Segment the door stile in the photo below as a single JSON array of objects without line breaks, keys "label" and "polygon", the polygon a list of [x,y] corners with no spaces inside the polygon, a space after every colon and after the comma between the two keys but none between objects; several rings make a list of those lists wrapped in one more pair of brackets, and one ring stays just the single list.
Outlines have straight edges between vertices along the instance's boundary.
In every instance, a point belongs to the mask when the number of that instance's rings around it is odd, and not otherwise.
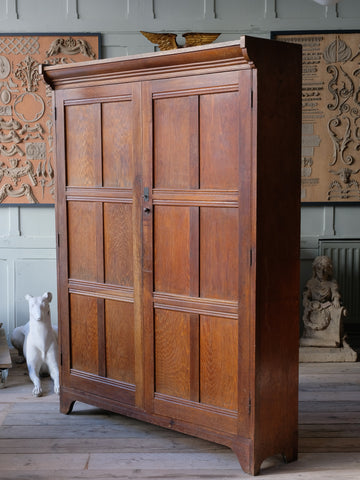
[{"label": "door stile", "polygon": [[[239,280],[238,327],[238,349],[239,353],[238,360],[239,387],[238,394],[238,411],[239,415],[238,430],[239,435],[248,436],[252,419],[254,414],[253,384],[251,382],[253,365],[252,358],[255,349],[254,334],[252,330],[255,316],[253,297],[255,286],[253,282],[255,275],[255,252],[253,235],[248,235],[254,228],[253,216],[254,202],[254,192],[256,192],[256,175],[252,168],[253,160],[256,153],[256,146],[253,142],[255,125],[248,119],[252,119],[252,95],[251,95],[253,79],[252,70],[239,71],[239,83],[242,87],[239,93],[239,113],[240,125],[239,162],[241,166],[239,174],[239,199],[238,203],[239,217],[239,268],[240,276]],[[248,341],[244,342],[245,337]]]},{"label": "door stile", "polygon": [[136,84],[137,93],[133,95],[138,101],[138,118],[134,118],[134,127],[138,140],[134,156],[136,160],[133,202],[134,234],[134,301],[135,321],[136,401],[137,407],[147,411],[152,411],[152,405],[154,378],[153,359],[153,272],[152,229],[153,210],[152,205],[152,103],[150,87],[149,83]]},{"label": "door stile", "polygon": [[56,179],[56,197],[55,210],[57,242],[57,278],[59,294],[58,295],[58,323],[60,343],[60,367],[61,383],[64,384],[64,380],[70,370],[70,333],[68,279],[68,247],[67,240],[68,236],[67,225],[67,205],[65,193],[66,183],[66,161],[65,157],[66,153],[65,140],[65,117],[64,92],[57,92],[56,99],[56,112],[57,116],[56,129],[56,148],[57,166],[61,158],[63,162],[63,168],[57,168]]}]

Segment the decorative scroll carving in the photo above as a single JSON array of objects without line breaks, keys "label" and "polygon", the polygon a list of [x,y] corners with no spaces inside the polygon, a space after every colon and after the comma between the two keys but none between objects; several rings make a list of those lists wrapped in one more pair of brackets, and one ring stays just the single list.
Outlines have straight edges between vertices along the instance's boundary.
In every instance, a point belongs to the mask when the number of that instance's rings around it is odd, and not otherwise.
[{"label": "decorative scroll carving", "polygon": [[18,182],[21,177],[28,176],[33,186],[37,186],[37,181],[34,173],[33,164],[28,160],[25,161],[25,166],[18,167],[20,159],[10,159],[11,167],[4,166],[4,163],[0,163],[0,182],[4,176],[10,177],[16,187]]},{"label": "decorative scroll carving", "polygon": [[99,36],[94,34],[84,35],[30,35],[0,35],[0,203],[14,204],[23,203],[54,203],[55,187],[55,174],[53,166],[53,95],[49,86],[45,84],[39,74],[39,65],[45,63],[52,64],[76,62],[99,57]]},{"label": "decorative scroll carving", "polygon": [[93,51],[90,44],[86,40],[82,39],[75,39],[70,37],[68,38],[58,38],[52,42],[50,47],[46,54],[47,58],[48,57],[60,54],[71,55],[81,54],[95,60],[96,55]]},{"label": "decorative scroll carving", "polygon": [[0,204],[8,197],[15,198],[19,198],[25,196],[28,202],[34,204],[39,203],[32,190],[30,185],[24,184],[17,190],[13,190],[13,187],[9,184],[4,184],[0,189]]},{"label": "decorative scroll carving", "polygon": [[[318,32],[311,34],[280,34],[276,36],[279,40],[300,43],[303,48],[303,146],[302,161],[302,201],[317,202],[326,202],[330,201],[341,202],[360,200],[359,188],[360,156],[360,71],[359,63],[360,49],[360,33],[351,32],[327,33]],[[310,128],[313,136],[318,136],[320,140],[318,144],[313,146],[312,151],[307,148],[306,141]]]},{"label": "decorative scroll carving", "polygon": [[18,145],[13,145],[8,149],[6,149],[6,147],[2,145],[0,145],[0,154],[7,157],[18,155],[24,156],[25,154]]},{"label": "decorative scroll carving", "polygon": [[179,44],[177,39],[178,35],[174,33],[157,33],[141,31],[142,35],[143,35],[151,42],[159,46],[159,49],[162,51],[187,47],[199,46],[212,43],[219,37],[220,33],[197,33],[189,32],[182,35],[185,40],[184,46]]}]

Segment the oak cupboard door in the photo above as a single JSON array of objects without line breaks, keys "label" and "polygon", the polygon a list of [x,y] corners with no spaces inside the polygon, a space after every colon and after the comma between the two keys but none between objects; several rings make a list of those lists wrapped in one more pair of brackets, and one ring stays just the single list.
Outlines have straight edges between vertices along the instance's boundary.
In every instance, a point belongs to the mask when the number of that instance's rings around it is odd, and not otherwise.
[{"label": "oak cupboard door", "polygon": [[135,405],[137,371],[143,367],[136,365],[136,333],[134,273],[138,268],[134,237],[138,235],[134,207],[134,182],[139,154],[138,126],[135,120],[139,114],[138,88],[135,84],[116,87],[114,94],[109,96],[101,89],[82,89],[66,92],[62,100],[62,112],[64,123],[64,172],[58,194],[60,200],[64,206],[64,221],[59,227],[61,247],[68,261],[59,264],[60,276],[63,282],[62,294],[63,321],[61,327],[64,338],[62,381],[70,388],[80,388],[85,392],[96,392],[100,395],[113,398],[131,405]]},{"label": "oak cupboard door", "polygon": [[248,393],[244,394],[243,385],[249,384],[249,361],[242,357],[241,335],[248,331],[249,317],[245,312],[240,317],[239,290],[240,280],[244,290],[249,289],[250,276],[248,268],[242,270],[239,266],[247,260],[250,238],[239,248],[240,230],[247,230],[249,206],[240,185],[241,172],[248,169],[251,160],[246,146],[251,140],[251,130],[242,125],[242,118],[251,115],[249,89],[252,79],[249,71],[169,80],[160,80],[144,85],[142,94],[145,122],[143,182],[151,194],[147,204],[150,211],[145,215],[144,244],[145,255],[151,258],[150,271],[144,283],[148,329],[152,334],[148,339],[153,364],[148,367],[147,376],[152,379],[152,389],[147,391],[147,403],[155,414],[172,416],[209,428],[248,435]]}]

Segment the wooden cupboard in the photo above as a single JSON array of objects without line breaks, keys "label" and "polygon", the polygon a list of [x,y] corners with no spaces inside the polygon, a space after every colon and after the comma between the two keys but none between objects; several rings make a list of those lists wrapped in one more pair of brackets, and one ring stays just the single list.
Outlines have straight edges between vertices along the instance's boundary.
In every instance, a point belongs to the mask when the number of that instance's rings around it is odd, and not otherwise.
[{"label": "wooden cupboard", "polygon": [[57,179],[56,212],[58,243],[58,298],[61,359],[61,411],[68,414],[76,400],[84,402],[229,446],[237,455],[244,471],[256,475],[264,458],[281,453],[289,462],[297,457],[299,278],[299,234],[301,103],[301,50],[295,45],[244,36],[238,41],[157,53],[43,68],[43,76],[55,91]]}]

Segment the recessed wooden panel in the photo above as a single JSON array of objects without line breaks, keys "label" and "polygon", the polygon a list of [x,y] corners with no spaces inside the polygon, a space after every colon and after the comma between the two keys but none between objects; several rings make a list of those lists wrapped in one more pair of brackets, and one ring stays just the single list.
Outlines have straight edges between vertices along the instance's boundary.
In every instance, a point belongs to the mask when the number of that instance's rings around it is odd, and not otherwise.
[{"label": "recessed wooden panel", "polygon": [[154,222],[154,266],[155,290],[165,292],[189,295],[191,290],[190,271],[190,209],[185,207],[170,207],[156,206],[154,213],[155,217]]},{"label": "recessed wooden panel", "polygon": [[121,101],[112,103],[102,103],[102,110],[103,160],[103,185],[107,187],[132,187],[133,183],[133,140],[133,104],[129,101]]},{"label": "recessed wooden panel", "polygon": [[99,365],[98,352],[98,320],[97,299],[82,295],[70,294],[70,315],[71,323],[70,327],[71,343],[71,368],[93,374],[98,374]]},{"label": "recessed wooden panel", "polygon": [[238,230],[238,210],[235,208],[226,208],[202,207],[200,211],[200,296],[204,297],[231,300],[236,300],[238,296],[238,261],[239,255],[238,251],[239,247],[238,242],[239,235]]},{"label": "recessed wooden panel", "polygon": [[214,94],[204,95],[200,97],[200,150],[201,154],[200,163],[200,188],[238,189],[239,180],[239,135],[233,133],[239,131],[239,104],[237,92],[227,92]]},{"label": "recessed wooden panel", "polygon": [[65,107],[66,135],[66,158],[67,184],[70,186],[97,186],[102,178],[98,178],[97,169],[97,164],[101,154],[100,146],[97,140],[100,134],[100,106],[96,104],[91,104],[87,105],[76,105]]},{"label": "recessed wooden panel", "polygon": [[156,188],[198,188],[198,96],[187,97],[159,99],[154,101],[154,181]]},{"label": "recessed wooden panel", "polygon": [[238,388],[238,335],[237,322],[233,320],[215,317],[201,316],[200,319],[200,402],[232,410],[237,410]]},{"label": "recessed wooden panel", "polygon": [[105,300],[105,326],[106,348],[106,376],[110,378],[128,383],[135,384],[135,364],[134,341],[134,308],[132,303],[120,302],[121,301]]},{"label": "recessed wooden panel", "polygon": [[97,273],[96,234],[96,202],[68,202],[68,237],[69,259],[69,275],[71,278],[92,281],[96,281]]},{"label": "recessed wooden panel", "polygon": [[186,313],[157,309],[155,313],[155,392],[183,398],[190,399],[190,315]]},{"label": "recessed wooden panel", "polygon": [[132,224],[132,206],[128,204],[104,203],[104,252],[105,282],[108,283],[129,286],[133,286],[133,247]]}]

